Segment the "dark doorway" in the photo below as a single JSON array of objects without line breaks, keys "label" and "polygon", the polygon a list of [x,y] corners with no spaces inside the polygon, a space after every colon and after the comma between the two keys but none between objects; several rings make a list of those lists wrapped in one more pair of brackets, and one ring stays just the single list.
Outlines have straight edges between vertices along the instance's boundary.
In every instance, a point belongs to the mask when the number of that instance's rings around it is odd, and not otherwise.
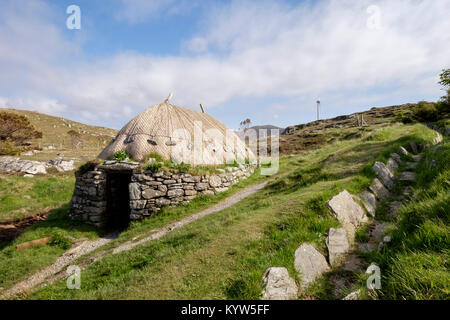
[{"label": "dark doorway", "polygon": [[128,186],[131,181],[131,173],[123,172],[117,173],[111,172],[107,174],[107,216],[106,214],[107,221],[106,225],[109,230],[115,230],[122,231],[128,227],[130,220],[129,190]]}]

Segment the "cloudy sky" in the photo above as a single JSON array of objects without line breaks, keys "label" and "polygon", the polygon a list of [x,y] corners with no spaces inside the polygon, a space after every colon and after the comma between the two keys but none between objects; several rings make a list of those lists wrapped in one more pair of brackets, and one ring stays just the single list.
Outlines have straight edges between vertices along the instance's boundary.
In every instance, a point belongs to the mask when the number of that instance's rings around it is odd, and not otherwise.
[{"label": "cloudy sky", "polygon": [[[0,0],[0,106],[34,110],[92,124],[119,128],[135,115],[147,107],[162,101],[173,91],[173,103],[199,110],[199,103],[203,104],[208,112],[233,128],[238,127],[240,121],[248,117],[256,124],[271,124],[284,126],[312,121],[316,117],[315,100],[322,100],[321,116],[326,118],[382,106],[425,100],[436,100],[444,94],[437,82],[441,69],[450,67],[450,0],[374,0],[296,1],[120,0],[60,0],[56,1],[34,0]],[[67,6],[74,4],[81,8],[81,29],[67,29]]]}]

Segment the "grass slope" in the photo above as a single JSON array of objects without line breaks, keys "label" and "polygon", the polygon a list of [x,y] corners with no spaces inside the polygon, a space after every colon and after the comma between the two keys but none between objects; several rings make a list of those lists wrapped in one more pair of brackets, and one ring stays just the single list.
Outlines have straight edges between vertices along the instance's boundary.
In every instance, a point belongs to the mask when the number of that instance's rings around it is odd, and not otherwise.
[{"label": "grass slope", "polygon": [[[377,160],[385,161],[392,151],[409,141],[424,142],[430,141],[435,134],[420,124],[406,126],[397,124],[390,127],[378,128],[355,139],[330,144],[319,150],[281,159],[279,172],[272,183],[263,190],[231,207],[195,222],[171,233],[162,239],[144,244],[129,251],[106,257],[90,266],[82,272],[82,290],[67,290],[64,280],[40,289],[27,297],[33,299],[257,299],[262,289],[261,281],[264,271],[271,266],[284,266],[299,281],[293,269],[294,250],[303,242],[314,242],[320,250],[325,252],[324,237],[329,228],[339,226],[338,221],[330,215],[325,206],[325,202],[343,189],[356,193],[367,187],[374,176],[371,166]],[[134,224],[121,238],[112,242],[111,246],[131,237],[139,237],[148,232],[153,222],[149,220]],[[171,219],[171,210],[167,210],[164,223]],[[188,213],[179,211],[176,215],[181,216]],[[314,293],[306,293],[303,298]]]}]

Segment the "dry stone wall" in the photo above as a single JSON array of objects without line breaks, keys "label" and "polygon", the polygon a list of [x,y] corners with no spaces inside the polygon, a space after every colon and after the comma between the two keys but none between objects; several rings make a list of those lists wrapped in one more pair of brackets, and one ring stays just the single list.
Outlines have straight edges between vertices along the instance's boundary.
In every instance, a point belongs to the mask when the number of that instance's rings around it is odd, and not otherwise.
[{"label": "dry stone wall", "polygon": [[104,226],[106,222],[107,198],[106,191],[108,173],[121,172],[128,172],[131,176],[131,180],[128,185],[130,214],[130,221],[139,220],[156,215],[162,207],[176,205],[180,203],[187,203],[200,195],[213,195],[227,190],[239,181],[248,177],[254,173],[255,166],[249,165],[241,165],[237,167],[228,167],[224,169],[218,169],[217,174],[197,176],[187,173],[182,174],[165,171],[154,173],[138,169],[135,163],[120,163],[108,162],[108,164],[100,165],[93,170],[77,176],[75,189],[71,202],[71,215],[73,219],[85,221],[100,227]]}]

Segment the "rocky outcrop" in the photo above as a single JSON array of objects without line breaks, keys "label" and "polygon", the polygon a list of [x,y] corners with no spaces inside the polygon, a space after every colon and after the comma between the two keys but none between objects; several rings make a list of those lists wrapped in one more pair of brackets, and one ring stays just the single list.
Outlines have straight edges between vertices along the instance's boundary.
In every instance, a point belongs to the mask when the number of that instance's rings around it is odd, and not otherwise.
[{"label": "rocky outcrop", "polygon": [[47,162],[41,161],[25,160],[15,157],[0,157],[0,172],[7,173],[14,173],[23,174],[27,176],[33,176],[37,174],[47,174],[47,170],[52,167],[61,172],[74,170],[74,161],[61,159],[51,160]]},{"label": "rocky outcrop", "polygon": [[286,268],[282,267],[272,267],[267,269],[264,275],[263,280],[263,284],[265,287],[262,294],[262,300],[289,300],[297,298],[298,290],[297,286],[294,280],[290,276]]},{"label": "rocky outcrop", "polygon": [[311,283],[318,277],[330,269],[330,268],[325,258],[313,245],[305,243],[300,246],[295,252],[294,266],[296,270],[300,275],[302,282],[302,287],[305,288]]}]

